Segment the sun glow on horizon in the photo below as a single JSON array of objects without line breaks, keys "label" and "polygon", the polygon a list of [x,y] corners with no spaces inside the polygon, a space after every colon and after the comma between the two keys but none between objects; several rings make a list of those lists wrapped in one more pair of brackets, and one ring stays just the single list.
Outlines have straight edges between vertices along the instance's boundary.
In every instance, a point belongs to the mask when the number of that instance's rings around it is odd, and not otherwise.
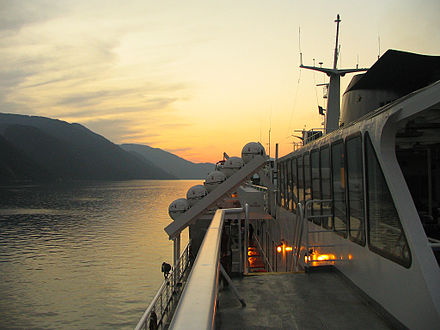
[{"label": "sun glow on horizon", "polygon": [[[260,141],[269,152],[269,130],[271,156],[275,156],[275,143],[279,144],[279,156],[292,152],[295,130],[320,127],[323,119],[317,112],[317,105],[325,106],[321,88],[314,86],[328,80],[322,74],[298,70],[300,47],[305,64],[312,65],[314,60],[331,67],[334,46],[335,26],[333,21],[337,13],[341,14],[341,53],[339,67],[370,66],[377,60],[379,35],[381,53],[390,48],[430,54],[440,54],[440,33],[440,22],[437,17],[440,7],[439,1],[427,0],[422,7],[408,0],[383,3],[375,0],[363,5],[363,12],[360,16],[356,5],[338,0],[331,3],[319,1],[313,5],[286,0],[278,3],[246,1],[212,1],[190,0],[183,3],[164,1],[159,3],[139,0],[128,3],[106,2],[100,0],[51,2],[37,0],[30,2],[5,1],[0,12],[2,19],[0,46],[0,82],[3,88],[0,97],[1,112],[44,116],[81,124],[116,143],[139,143],[166,150],[193,162],[217,162],[225,151],[231,156],[240,156],[242,147],[250,141]],[[341,92],[345,89],[351,78],[348,74],[342,81]],[[299,25],[302,29],[299,43]]]}]

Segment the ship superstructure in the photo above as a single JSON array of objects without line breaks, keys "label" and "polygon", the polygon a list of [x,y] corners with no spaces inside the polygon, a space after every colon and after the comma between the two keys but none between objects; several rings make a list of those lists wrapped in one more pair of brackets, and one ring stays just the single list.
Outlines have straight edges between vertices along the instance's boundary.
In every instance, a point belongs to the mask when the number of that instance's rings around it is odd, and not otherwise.
[{"label": "ship superstructure", "polygon": [[[261,143],[250,143],[243,148],[241,161],[225,159],[208,177],[204,186],[189,191],[187,199],[173,202],[170,206],[170,213],[174,221],[165,229],[175,245],[174,271],[163,286],[172,292],[164,296],[159,293],[138,324],[139,328],[203,329],[216,327],[313,328],[381,328],[398,327],[417,329],[432,329],[440,323],[440,57],[414,54],[392,50],[387,52],[364,74],[355,76],[344,94],[342,112],[339,116],[339,78],[345,74],[366,69],[337,69],[339,18],[338,14],[334,65],[332,69],[300,66],[327,73],[330,77],[325,135],[316,139],[305,140],[303,147],[274,161],[268,158]],[[180,254],[180,232],[189,226],[191,245]],[[258,177],[258,185],[253,182]]]}]

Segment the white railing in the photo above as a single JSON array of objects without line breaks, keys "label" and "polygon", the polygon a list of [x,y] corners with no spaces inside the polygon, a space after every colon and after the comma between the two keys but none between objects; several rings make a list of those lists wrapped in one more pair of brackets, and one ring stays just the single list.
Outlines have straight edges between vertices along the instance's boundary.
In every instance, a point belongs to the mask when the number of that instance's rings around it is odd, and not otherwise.
[{"label": "white railing", "polygon": [[[310,233],[327,232],[331,233],[331,230],[318,230],[310,231],[309,226],[309,220],[315,218],[323,218],[332,217],[332,214],[326,214],[312,215],[311,210],[314,203],[320,204],[327,203],[333,203],[333,200],[329,199],[323,200],[310,200],[306,201],[304,207],[302,203],[298,203],[298,211],[297,220],[295,224],[294,234],[293,243],[294,241],[295,255],[293,269],[298,272],[299,268],[299,263],[301,259],[301,252],[303,235],[305,239],[305,243],[304,247],[305,251],[306,263],[308,262],[309,258],[310,251],[309,236]],[[327,261],[332,261],[330,260],[324,260]]]},{"label": "white railing", "polygon": [[432,248],[436,247],[440,247],[440,240],[428,237],[428,240],[429,244]]},{"label": "white railing", "polygon": [[260,242],[257,237],[254,237],[254,239],[257,243],[258,248],[261,252],[263,256],[264,263],[266,267],[264,268],[270,272],[274,272],[273,268],[264,251],[264,250],[261,245]]},{"label": "white railing", "polygon": [[205,235],[204,239],[200,248],[178,305],[176,309],[171,323],[169,329],[214,329],[214,319],[216,308],[220,262],[219,258],[220,254],[221,237],[225,214],[236,213],[241,213],[245,210],[242,208],[233,208],[231,209],[221,209],[217,210]]},{"label": "white railing", "polygon": [[137,330],[144,329],[163,329],[179,298],[182,288],[182,281],[186,275],[191,262],[190,253],[190,241],[181,255],[177,264],[164,281],[150,304],[143,314],[135,329]]}]

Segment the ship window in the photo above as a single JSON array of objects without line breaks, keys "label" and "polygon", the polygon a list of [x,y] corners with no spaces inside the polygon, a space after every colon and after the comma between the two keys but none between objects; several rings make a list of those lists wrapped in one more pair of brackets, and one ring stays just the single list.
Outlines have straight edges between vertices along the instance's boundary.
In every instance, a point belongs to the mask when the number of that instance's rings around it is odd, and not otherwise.
[{"label": "ship window", "polygon": [[291,159],[288,159],[286,163],[287,180],[286,183],[286,193],[287,197],[286,202],[286,208],[291,210],[292,209],[291,205],[292,199],[292,188],[291,190],[292,184],[292,178],[291,163]]},{"label": "ship window", "polygon": [[[321,199],[320,185],[319,156],[319,151],[320,150],[316,149],[311,152],[311,166],[312,188],[312,198],[313,200],[317,200]],[[313,205],[312,214],[315,215],[319,215],[321,210],[321,206],[320,203],[314,203]],[[313,221],[317,224],[321,224],[321,219],[315,217]]]},{"label": "ship window", "polygon": [[[322,199],[327,200],[332,200],[331,191],[331,176],[329,152],[329,148],[330,147],[326,146],[320,149],[320,165],[321,187],[321,191]],[[328,215],[332,214],[332,203],[322,203],[322,215]],[[321,219],[323,227],[329,229],[333,228],[332,221],[332,217],[330,216]]]},{"label": "ship window", "polygon": [[409,267],[411,263],[411,257],[407,241],[403,230],[390,192],[386,182],[369,136],[366,133],[365,138],[366,166],[367,184],[367,192],[368,238],[369,248],[374,252],[379,254],[404,266]]},{"label": "ship window", "polygon": [[304,192],[305,196],[304,197],[305,201],[311,200],[311,189],[312,191],[311,183],[311,179],[310,160],[310,155],[308,152],[304,157]]},{"label": "ship window", "polygon": [[281,191],[280,186],[281,188],[280,181],[281,173],[279,164],[277,164],[277,174],[276,178],[277,180],[276,182],[277,186],[277,190],[276,201],[278,206],[281,206]]},{"label": "ship window", "polygon": [[342,140],[332,144],[332,160],[333,204],[333,208],[334,230],[338,233],[344,237],[347,237],[347,221],[346,212],[345,189],[345,184],[344,145]]},{"label": "ship window", "polygon": [[303,167],[303,156],[302,156],[297,159],[298,161],[297,166],[298,164],[298,198],[299,202],[304,203],[304,184],[303,180],[304,176]]},{"label": "ship window", "polygon": [[298,188],[297,184],[298,180],[297,173],[297,159],[295,158],[296,159],[292,159],[292,190],[293,196],[292,201],[293,199],[293,209],[296,210],[298,201]]},{"label": "ship window", "polygon": [[280,177],[282,177],[281,168],[281,163],[279,163],[277,164],[278,170],[278,205],[281,206],[283,198],[283,193],[281,191],[282,183],[281,183],[283,179]]},{"label": "ship window", "polygon": [[348,194],[347,198],[349,214],[349,231],[351,240],[365,246],[364,212],[363,176],[362,149],[362,139],[360,135],[346,139],[347,179]]},{"label": "ship window", "polygon": [[287,195],[286,191],[287,179],[286,164],[285,160],[282,164],[282,194],[283,196],[282,201],[282,205],[285,209],[287,206]]},{"label": "ship window", "polygon": [[279,184],[279,204],[280,206],[284,206],[284,174],[283,167],[284,169],[283,162],[279,162],[278,167],[279,165],[278,172],[279,176],[278,180]]},{"label": "ship window", "polygon": [[284,197],[285,195],[284,202],[284,208],[288,209],[289,202],[288,187],[288,170],[287,161],[285,161],[284,164]]}]

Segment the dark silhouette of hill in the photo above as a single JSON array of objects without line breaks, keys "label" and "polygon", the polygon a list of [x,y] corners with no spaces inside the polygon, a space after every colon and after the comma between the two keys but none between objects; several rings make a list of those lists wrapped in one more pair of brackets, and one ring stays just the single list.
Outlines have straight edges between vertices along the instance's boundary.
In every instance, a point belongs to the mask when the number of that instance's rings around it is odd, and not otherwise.
[{"label": "dark silhouette of hill", "polygon": [[0,183],[11,183],[19,181],[24,182],[38,181],[42,180],[47,181],[53,179],[49,172],[40,166],[25,154],[10,143],[2,136],[0,134]]},{"label": "dark silhouette of hill", "polygon": [[154,165],[163,169],[174,176],[179,179],[205,179],[209,173],[214,170],[215,165],[210,163],[193,163],[159,148],[153,148],[146,145],[132,144],[122,144],[121,147],[128,151],[136,153],[143,157],[143,159],[150,161]]},{"label": "dark silhouette of hill", "polygon": [[[6,142],[22,155],[23,155],[41,170],[57,180],[115,180],[138,179],[174,179],[172,175],[161,169],[156,167],[152,163],[135,156],[99,135],[78,124],[71,124],[63,121],[40,117],[9,114],[0,114],[0,134]],[[34,174],[39,178],[47,180],[47,176]],[[17,153],[11,156],[21,160]]]}]

